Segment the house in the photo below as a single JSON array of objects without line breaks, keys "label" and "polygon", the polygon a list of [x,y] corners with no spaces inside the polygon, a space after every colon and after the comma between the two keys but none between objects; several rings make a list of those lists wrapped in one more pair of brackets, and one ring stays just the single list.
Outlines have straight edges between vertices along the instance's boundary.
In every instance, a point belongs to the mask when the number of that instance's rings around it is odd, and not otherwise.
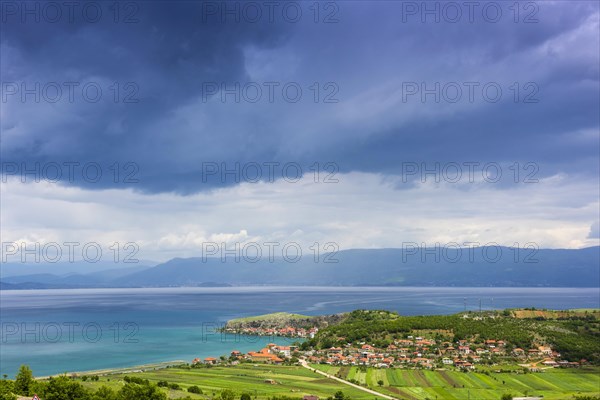
[{"label": "house", "polygon": [[387,365],[387,366],[391,365],[394,361],[394,358],[392,357],[388,357],[383,359],[383,363]]},{"label": "house", "polygon": [[278,357],[270,352],[268,348],[264,348],[259,352],[248,352],[248,355],[251,360],[255,362],[261,362],[268,363],[279,364],[284,361]]},{"label": "house", "polygon": [[523,349],[519,348],[515,348],[514,350],[513,348],[513,354],[517,356],[524,356],[525,352]]},{"label": "house", "polygon": [[528,356],[533,357],[538,356],[539,354],[539,350],[537,349],[532,349],[528,350]]},{"label": "house", "polygon": [[539,346],[538,349],[540,354],[545,355],[552,355],[552,350],[550,347],[544,346]]},{"label": "house", "polygon": [[375,349],[371,346],[367,344],[363,345],[362,348],[363,352],[369,352],[374,350]]},{"label": "house", "polygon": [[272,352],[276,353],[280,353],[284,355],[286,357],[290,357],[291,353],[291,348],[288,346],[276,346],[272,348]]},{"label": "house", "polygon": [[467,355],[471,353],[469,346],[459,346],[459,353],[462,354]]},{"label": "house", "polygon": [[204,363],[206,364],[213,365],[217,364],[217,359],[212,357],[208,357],[204,359]]},{"label": "house", "polygon": [[471,370],[475,369],[474,365],[468,362],[464,362],[463,364],[462,362],[461,368],[466,369],[471,369]]},{"label": "house", "polygon": [[442,361],[443,364],[446,365],[451,365],[453,364],[453,360],[452,360],[448,358],[443,358]]},{"label": "house", "polygon": [[414,363],[415,365],[419,365],[424,367],[431,368],[431,360],[430,360],[426,358],[418,357],[411,360],[411,363]]}]

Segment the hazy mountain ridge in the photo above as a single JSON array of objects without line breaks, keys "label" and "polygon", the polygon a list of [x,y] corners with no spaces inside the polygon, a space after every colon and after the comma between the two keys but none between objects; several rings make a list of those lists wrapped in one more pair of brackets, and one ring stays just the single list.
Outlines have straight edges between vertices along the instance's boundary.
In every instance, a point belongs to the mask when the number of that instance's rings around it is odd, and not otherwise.
[{"label": "hazy mountain ridge", "polygon": [[341,251],[334,256],[338,263],[313,262],[312,254],[293,264],[277,258],[272,263],[265,259],[255,263],[230,260],[223,262],[218,258],[176,258],[152,267],[61,276],[49,274],[35,274],[24,276],[2,277],[3,288],[8,289],[7,285],[40,284],[63,287],[136,287],[188,286],[268,285],[331,286],[436,286],[559,287],[598,287],[600,283],[600,246],[581,249],[540,249],[534,254],[522,249],[517,258],[515,251],[502,247],[502,258],[492,263],[496,248],[474,248],[470,256],[464,248],[462,255],[451,249],[436,258],[433,253],[415,254],[399,249],[361,249]]}]

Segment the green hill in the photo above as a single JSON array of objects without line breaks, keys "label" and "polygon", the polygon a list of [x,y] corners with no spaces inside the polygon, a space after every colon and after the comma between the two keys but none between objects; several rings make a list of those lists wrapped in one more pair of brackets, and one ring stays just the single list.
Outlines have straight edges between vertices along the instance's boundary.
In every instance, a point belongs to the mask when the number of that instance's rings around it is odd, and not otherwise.
[{"label": "green hill", "polygon": [[278,312],[269,314],[235,319],[228,321],[225,328],[227,329],[258,328],[272,328],[274,329],[288,327],[301,328],[324,327],[341,322],[346,314],[339,314],[327,316],[308,316],[283,312]]},{"label": "green hill", "polygon": [[253,322],[262,322],[267,323],[280,324],[284,323],[288,321],[297,320],[309,320],[313,318],[313,317],[297,314],[288,313],[284,312],[277,312],[275,313],[267,314],[263,315],[240,318],[235,319],[228,321],[227,326],[236,326]]},{"label": "green hill", "polygon": [[347,343],[368,343],[384,349],[395,341],[427,330],[431,336],[442,337],[446,340],[455,341],[475,337],[481,340],[493,339],[508,341],[512,346],[528,349],[540,343],[548,344],[562,354],[563,359],[574,361],[585,359],[596,364],[600,364],[600,321],[598,313],[562,312],[554,319],[541,316],[515,318],[513,314],[519,310],[509,310],[478,313],[470,312],[451,315],[429,316],[401,316],[393,312],[378,310],[357,310],[348,314],[346,318],[339,323],[320,330],[314,338],[304,343],[303,348],[311,347],[322,349],[334,346],[342,346]]}]

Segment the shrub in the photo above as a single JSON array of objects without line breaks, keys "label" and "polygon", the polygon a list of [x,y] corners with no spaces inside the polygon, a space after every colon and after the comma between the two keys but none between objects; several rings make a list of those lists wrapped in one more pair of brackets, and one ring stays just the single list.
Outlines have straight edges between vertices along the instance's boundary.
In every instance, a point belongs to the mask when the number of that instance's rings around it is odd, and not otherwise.
[{"label": "shrub", "polygon": [[187,390],[188,392],[196,394],[201,394],[203,393],[201,389],[197,386],[190,386]]}]

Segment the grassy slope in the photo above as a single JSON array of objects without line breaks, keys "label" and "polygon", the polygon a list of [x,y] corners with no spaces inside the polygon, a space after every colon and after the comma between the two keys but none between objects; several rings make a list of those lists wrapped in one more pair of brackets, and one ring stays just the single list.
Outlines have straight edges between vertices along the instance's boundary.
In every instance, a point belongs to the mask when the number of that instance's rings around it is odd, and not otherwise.
[{"label": "grassy slope", "polygon": [[[551,369],[545,372],[532,374],[492,373],[488,375],[480,373],[467,373],[452,371],[430,371],[395,369],[382,370],[370,369],[366,372],[362,372],[356,367],[352,367],[347,377],[384,393],[402,398],[421,399],[429,398],[458,399],[474,399],[499,399],[502,394],[507,393],[524,396],[543,395],[545,399],[565,399],[577,394],[600,395],[600,369],[594,368],[583,370],[573,370]],[[339,372],[340,367],[324,365],[313,366],[334,375]],[[385,383],[383,387],[378,386],[379,379]]]},{"label": "grassy slope", "polygon": [[275,321],[298,320],[309,319],[313,317],[298,314],[294,314],[283,312],[273,313],[264,315],[241,318],[235,319],[228,321],[228,324],[235,324],[252,322],[257,321]]},{"label": "grassy slope", "polygon": [[[261,399],[278,395],[301,397],[305,395],[312,394],[325,398],[333,395],[336,391],[341,390],[354,399],[373,399],[372,395],[331,380],[300,366],[285,366],[244,364],[234,367],[220,367],[187,369],[179,368],[172,368],[127,375],[141,377],[155,383],[163,379],[171,383],[178,383],[185,391],[189,386],[198,385],[203,391],[203,395],[195,395],[182,391],[169,390],[171,399],[187,396],[200,399],[212,397],[214,392],[217,396],[222,389],[233,389],[236,393],[238,398],[242,393],[246,392]],[[117,389],[121,387],[123,375],[114,375],[105,377],[101,377],[99,382],[82,382],[86,387],[97,388],[104,384]],[[275,385],[265,383],[265,379],[273,379],[279,383]]]},{"label": "grassy slope", "polygon": [[536,318],[541,317],[549,319],[565,318],[572,317],[581,317],[592,316],[600,320],[600,309],[583,309],[561,310],[535,310],[519,309],[515,309],[510,311],[513,317],[520,318]]},{"label": "grassy slope", "polygon": [[[577,394],[600,395],[600,368],[573,370],[551,369],[544,373],[526,374],[502,373],[467,373],[452,371],[430,371],[395,369],[378,369],[370,368],[365,372],[356,367],[339,367],[324,365],[314,365],[314,367],[334,375],[340,372],[348,379],[354,379],[362,384],[384,393],[403,399],[422,400],[427,398],[452,399],[499,399],[502,394],[509,393],[516,395],[543,395],[545,399],[565,399]],[[300,397],[311,393],[326,399],[339,389],[354,399],[374,399],[371,395],[325,378],[304,368],[296,366],[284,366],[243,364],[235,367],[221,367],[190,369],[172,368],[128,375],[142,377],[155,383],[161,380],[179,384],[184,390],[168,390],[170,399],[187,396],[199,399],[209,399],[224,389],[233,389],[238,396],[246,391],[261,400],[273,396],[285,396]],[[87,387],[96,388],[103,384],[118,389],[123,385],[122,375],[113,375],[101,378],[99,382],[82,382]],[[188,394],[185,390],[191,385],[196,385],[203,389],[204,395]],[[277,385],[265,383],[266,378],[278,381]],[[377,384],[380,379],[385,384],[381,387]]]}]

